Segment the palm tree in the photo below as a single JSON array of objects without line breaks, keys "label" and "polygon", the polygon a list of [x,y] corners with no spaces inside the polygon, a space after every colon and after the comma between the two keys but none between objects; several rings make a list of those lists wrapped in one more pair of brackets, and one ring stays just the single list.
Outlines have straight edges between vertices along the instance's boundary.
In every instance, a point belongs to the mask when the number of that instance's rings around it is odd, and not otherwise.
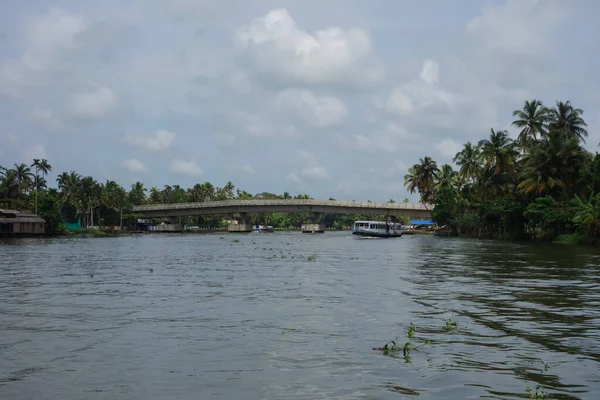
[{"label": "palm tree", "polygon": [[458,176],[457,172],[453,170],[451,166],[447,164],[444,164],[441,169],[437,177],[438,178],[436,186],[436,191],[444,187],[454,187],[458,186],[457,178]]},{"label": "palm tree", "polygon": [[73,171],[68,172],[70,173],[64,172],[58,176],[56,180],[61,191],[63,203],[64,204],[70,201],[76,201],[78,196],[79,188],[81,180],[81,176]]},{"label": "palm tree", "polygon": [[38,202],[39,180],[40,180],[39,176],[39,172],[42,171],[42,177],[44,177],[53,169],[46,159],[35,159],[31,167],[35,167],[36,171],[35,172],[35,190],[36,194],[35,201],[35,213],[38,214]]},{"label": "palm tree", "polygon": [[146,189],[143,183],[138,181],[131,185],[131,189],[129,193],[129,200],[132,205],[140,205],[144,203],[146,199]]},{"label": "palm tree", "polygon": [[23,164],[15,164],[14,170],[16,174],[16,178],[18,183],[19,193],[19,197],[22,192],[26,191],[33,179],[33,175],[30,169],[27,165],[22,163]]},{"label": "palm tree", "polygon": [[541,196],[547,194],[560,195],[565,199],[572,195],[570,192],[576,180],[578,169],[586,160],[588,154],[580,145],[578,139],[563,131],[554,129],[550,129],[549,133],[532,149],[531,153],[524,158],[524,166],[520,182],[516,188],[523,193],[534,193]]},{"label": "palm tree", "polygon": [[0,202],[13,205],[16,204],[23,204],[19,199],[19,184],[18,184],[16,171],[13,169],[8,169],[0,167]]},{"label": "palm tree", "polygon": [[419,176],[418,185],[421,196],[424,203],[431,203],[433,199],[434,191],[434,184],[436,179],[439,172],[437,164],[434,160],[427,156],[423,159],[419,159]]},{"label": "palm tree", "polygon": [[418,181],[420,165],[416,164],[409,169],[407,173],[404,177],[404,185],[410,194],[414,194],[418,189]]},{"label": "palm tree", "polygon": [[484,162],[485,167],[493,170],[497,174],[505,172],[512,172],[513,168],[513,162],[515,161],[517,154],[514,148],[513,140],[508,137],[508,133],[506,130],[498,131],[491,129],[489,139],[484,139],[479,142],[479,146],[481,149],[481,156]]},{"label": "palm tree", "polygon": [[578,108],[573,108],[570,101],[562,102],[557,101],[555,107],[549,110],[549,125],[551,128],[567,132],[572,136],[576,137],[584,143],[586,138],[588,137],[588,133],[585,128],[587,125],[581,116],[583,115],[583,110]]},{"label": "palm tree", "polygon": [[419,159],[419,163],[412,166],[404,177],[405,182],[403,183],[411,194],[418,190],[422,203],[430,203],[433,199],[435,182],[439,170],[435,161],[427,156],[427,157]]},{"label": "palm tree", "polygon": [[459,168],[458,175],[464,182],[473,181],[478,175],[480,171],[480,149],[478,146],[474,146],[468,141],[464,146],[464,147],[452,160]]},{"label": "palm tree", "polygon": [[521,146],[526,146],[537,140],[538,135],[541,136],[546,133],[546,125],[548,121],[550,110],[543,105],[541,101],[535,99],[531,101],[525,101],[522,110],[517,110],[513,111],[512,116],[519,118],[512,122],[512,126],[522,129],[517,140]]}]

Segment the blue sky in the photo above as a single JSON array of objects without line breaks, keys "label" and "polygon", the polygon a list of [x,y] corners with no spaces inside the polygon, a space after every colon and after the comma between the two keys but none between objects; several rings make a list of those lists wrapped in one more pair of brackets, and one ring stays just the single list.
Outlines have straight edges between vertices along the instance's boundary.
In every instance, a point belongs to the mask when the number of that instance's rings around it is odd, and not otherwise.
[{"label": "blue sky", "polygon": [[600,29],[597,23],[600,3],[589,0],[401,1],[384,0],[270,1],[214,0],[34,1],[3,3],[0,14],[0,163],[5,166],[46,157],[55,169],[48,179],[53,181],[57,173],[74,170],[102,181],[113,178],[126,187],[138,180],[161,188],[166,184],[188,186],[207,180],[218,186],[229,180],[248,192],[307,193],[316,198],[384,201],[390,198],[418,200],[403,188],[403,177],[409,166],[428,154],[441,164],[449,161],[465,142],[485,138],[490,128],[510,130],[511,111],[521,107],[524,100],[538,98],[550,106],[557,100],[568,100],[584,110],[590,136],[587,147],[595,151],[600,140],[600,86]]}]

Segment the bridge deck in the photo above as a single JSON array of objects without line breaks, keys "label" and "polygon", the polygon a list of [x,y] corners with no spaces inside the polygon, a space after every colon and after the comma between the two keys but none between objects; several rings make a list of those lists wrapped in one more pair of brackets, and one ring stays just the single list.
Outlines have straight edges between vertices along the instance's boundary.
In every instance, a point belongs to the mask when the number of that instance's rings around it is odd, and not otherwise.
[{"label": "bridge deck", "polygon": [[184,216],[260,212],[278,212],[289,213],[293,212],[314,213],[332,213],[400,216],[429,217],[433,205],[403,203],[371,202],[362,202],[327,200],[301,199],[293,199],[291,200],[235,200],[151,205],[133,207],[133,212],[139,213],[147,217]]}]

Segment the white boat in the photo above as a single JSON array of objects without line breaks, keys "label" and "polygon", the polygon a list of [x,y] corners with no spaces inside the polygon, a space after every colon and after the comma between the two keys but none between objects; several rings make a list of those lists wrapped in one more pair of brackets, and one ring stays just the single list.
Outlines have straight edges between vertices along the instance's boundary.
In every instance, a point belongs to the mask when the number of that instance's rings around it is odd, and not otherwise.
[{"label": "white boat", "polygon": [[258,224],[253,227],[253,231],[254,233],[258,233],[273,232],[273,227],[271,226],[263,226]]},{"label": "white boat", "polygon": [[403,234],[403,228],[401,224],[397,223],[377,221],[355,221],[353,226],[352,233],[354,235],[370,237],[380,237],[384,238],[393,237],[401,237]]}]

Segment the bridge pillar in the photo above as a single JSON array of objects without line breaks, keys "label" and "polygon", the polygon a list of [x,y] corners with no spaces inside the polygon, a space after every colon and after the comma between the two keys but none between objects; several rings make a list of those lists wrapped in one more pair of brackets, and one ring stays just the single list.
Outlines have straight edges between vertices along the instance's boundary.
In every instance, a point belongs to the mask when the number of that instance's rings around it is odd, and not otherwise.
[{"label": "bridge pillar", "polygon": [[236,213],[232,216],[237,220],[237,224],[230,224],[228,227],[228,232],[241,233],[245,233],[250,232],[254,229],[251,224],[247,223],[248,219],[247,213]]},{"label": "bridge pillar", "polygon": [[301,225],[301,229],[302,233],[325,233],[325,225],[317,223],[319,215],[318,213],[309,213],[307,216],[307,222]]}]

